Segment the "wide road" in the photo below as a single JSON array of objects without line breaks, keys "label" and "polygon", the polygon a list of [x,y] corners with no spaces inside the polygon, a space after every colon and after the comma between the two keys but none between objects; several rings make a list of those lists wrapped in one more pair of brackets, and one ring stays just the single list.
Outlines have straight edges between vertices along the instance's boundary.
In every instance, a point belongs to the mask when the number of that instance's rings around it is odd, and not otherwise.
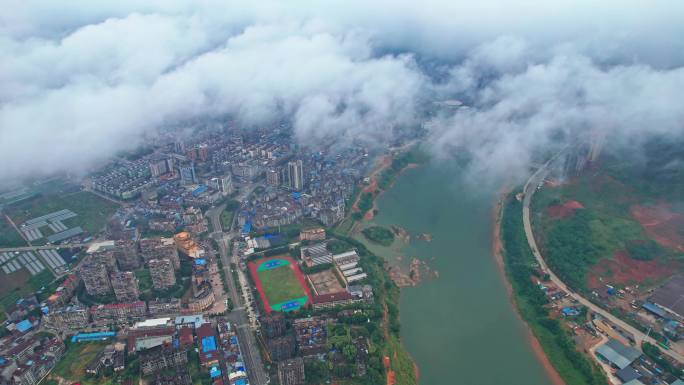
[{"label": "wide road", "polygon": [[[234,232],[224,233],[221,226],[220,216],[226,205],[221,205],[207,211],[207,215],[212,223],[214,231],[212,235],[219,245],[219,253],[223,266],[227,285],[230,297],[234,305],[234,309],[230,313],[228,317],[233,324],[239,341],[241,350],[251,384],[260,385],[268,384],[269,380],[264,370],[264,366],[262,362],[256,339],[249,326],[250,324],[240,296],[237,290],[230,267],[231,266],[230,253],[230,247],[232,240],[236,235]],[[253,190],[248,190],[239,196],[243,199]]]},{"label": "wide road", "polygon": [[[523,212],[524,231],[529,245],[535,257],[539,264],[549,275],[550,279],[553,283],[580,303],[599,315],[633,335],[638,349],[641,349],[642,342],[646,341],[654,345],[658,342],[642,332],[579,294],[573,291],[550,269],[539,251],[534,236],[530,219],[530,205],[534,194],[537,190],[537,186],[545,179],[549,172],[549,168],[555,159],[559,157],[564,151],[562,151],[548,161],[533,174],[528,180],[524,187]],[[661,351],[681,363],[684,363],[684,356],[681,355],[671,350],[665,350],[661,349]]]},{"label": "wide road", "polygon": [[0,252],[11,252],[32,251],[43,250],[58,249],[71,248],[84,247],[88,247],[91,243],[69,243],[67,244],[48,245],[36,246],[25,246],[4,248],[0,248]]}]

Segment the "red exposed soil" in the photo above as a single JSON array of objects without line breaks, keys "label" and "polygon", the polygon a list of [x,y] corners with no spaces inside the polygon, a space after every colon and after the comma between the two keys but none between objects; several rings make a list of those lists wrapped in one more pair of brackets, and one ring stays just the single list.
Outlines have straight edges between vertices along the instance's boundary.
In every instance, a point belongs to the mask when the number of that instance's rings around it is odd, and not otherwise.
[{"label": "red exposed soil", "polygon": [[584,208],[584,206],[579,202],[575,200],[571,200],[561,205],[553,205],[548,208],[548,213],[551,218],[555,219],[559,219],[567,217],[573,214],[575,210]]},{"label": "red exposed soil", "polygon": [[[600,288],[609,282],[612,284],[627,284],[640,283],[648,279],[657,279],[669,276],[680,267],[678,262],[673,262],[665,264],[656,260],[647,261],[643,261],[632,259],[625,250],[619,250],[614,253],[613,258],[602,260],[592,268],[588,275],[588,287],[592,289]],[[600,282],[599,277],[604,277],[604,282]]]},{"label": "red exposed soil", "polygon": [[661,245],[680,252],[684,251],[684,220],[684,215],[672,212],[667,205],[661,204],[656,206],[647,206],[635,205],[630,208],[630,212],[633,218],[639,222],[649,236]]}]

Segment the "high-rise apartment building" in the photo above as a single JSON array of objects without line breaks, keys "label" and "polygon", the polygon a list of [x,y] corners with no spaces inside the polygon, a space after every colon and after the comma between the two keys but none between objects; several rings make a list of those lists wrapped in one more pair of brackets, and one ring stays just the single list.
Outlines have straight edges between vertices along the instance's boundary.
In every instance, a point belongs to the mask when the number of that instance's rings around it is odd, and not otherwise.
[{"label": "high-rise apartment building", "polygon": [[82,265],[80,269],[81,273],[80,275],[85,285],[86,292],[91,295],[106,295],[111,293],[112,289],[110,282],[107,266],[105,264],[90,260]]},{"label": "high-rise apartment building", "polygon": [[282,385],[303,385],[305,382],[304,363],[302,357],[298,357],[278,363],[278,373],[279,383]]},{"label": "high-rise apartment building", "polygon": [[153,259],[148,262],[151,277],[154,288],[158,290],[164,290],[176,284],[176,280],[175,273],[172,262],[166,258],[162,258],[160,259]]},{"label": "high-rise apartment building", "polygon": [[134,270],[140,268],[140,261],[137,242],[130,240],[121,240],[115,242],[114,256],[121,270]]},{"label": "high-rise apartment building", "polygon": [[303,189],[304,182],[303,169],[303,164],[301,160],[297,160],[288,162],[287,168],[288,184],[288,188],[295,191],[299,191]]},{"label": "high-rise apartment building", "polygon": [[114,272],[110,274],[110,279],[113,290],[117,300],[120,302],[130,302],[137,301],[140,293],[139,292],[137,277],[131,272]]},{"label": "high-rise apartment building", "polygon": [[166,258],[170,260],[176,270],[180,268],[180,261],[178,251],[175,242],[173,238],[145,238],[140,241],[140,245],[142,257],[146,264],[153,259],[157,259]]},{"label": "high-rise apartment building", "polygon": [[180,173],[180,178],[183,184],[193,184],[197,183],[197,178],[195,172],[194,163],[189,163],[191,164],[181,166],[179,167]]}]

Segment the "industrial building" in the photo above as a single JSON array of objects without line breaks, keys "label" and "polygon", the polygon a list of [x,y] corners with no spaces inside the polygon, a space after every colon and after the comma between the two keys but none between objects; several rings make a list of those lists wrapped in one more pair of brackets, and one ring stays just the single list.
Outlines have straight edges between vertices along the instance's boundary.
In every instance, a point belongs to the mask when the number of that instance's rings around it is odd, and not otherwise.
[{"label": "industrial building", "polygon": [[614,339],[608,339],[610,340],[596,349],[596,355],[600,358],[608,363],[612,366],[618,369],[623,369],[627,367],[641,355],[641,352],[634,348],[625,345]]}]

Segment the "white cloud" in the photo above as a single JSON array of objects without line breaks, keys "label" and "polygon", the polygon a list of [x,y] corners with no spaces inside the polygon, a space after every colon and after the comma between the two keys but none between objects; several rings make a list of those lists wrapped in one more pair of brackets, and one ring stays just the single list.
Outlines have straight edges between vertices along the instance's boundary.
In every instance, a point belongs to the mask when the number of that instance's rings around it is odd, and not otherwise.
[{"label": "white cloud", "polygon": [[[455,145],[469,148],[477,161],[472,170],[498,176],[507,168],[522,170],[536,149],[555,144],[551,137],[560,131],[572,137],[595,125],[605,126],[620,140],[661,131],[681,136],[682,104],[677,102],[677,91],[682,89],[682,66],[684,62],[684,4],[680,1],[606,1],[598,3],[585,0],[455,1],[341,1],[246,2],[213,0],[123,1],[116,2],[9,0],[0,17],[0,149],[5,165],[0,171],[0,179],[65,170],[83,170],[85,165],[105,159],[117,150],[134,146],[143,134],[181,119],[230,113],[247,122],[263,122],[283,112],[293,117],[298,139],[311,142],[333,135],[348,139],[361,136],[383,140],[390,136],[392,127],[414,120],[416,103],[426,96],[460,96],[472,101],[473,109],[436,123],[430,137],[439,154],[448,154]],[[446,68],[448,80],[435,84],[416,62],[425,60]]]}]

